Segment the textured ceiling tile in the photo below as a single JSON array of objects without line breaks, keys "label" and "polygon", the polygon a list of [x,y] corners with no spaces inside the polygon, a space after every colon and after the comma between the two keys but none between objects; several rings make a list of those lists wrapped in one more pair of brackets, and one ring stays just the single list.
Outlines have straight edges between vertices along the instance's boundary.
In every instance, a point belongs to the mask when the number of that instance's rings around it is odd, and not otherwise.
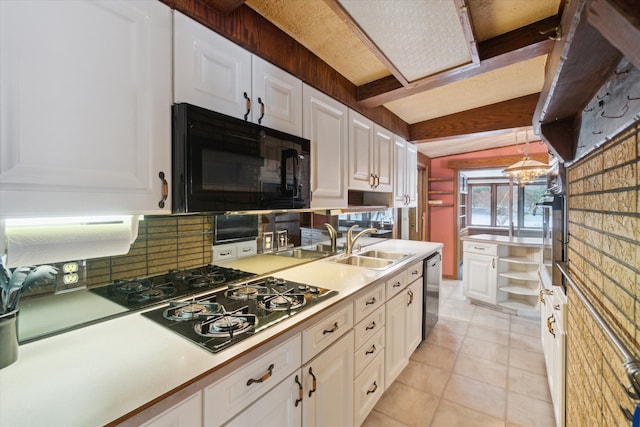
[{"label": "textured ceiling tile", "polygon": [[483,41],[491,38],[497,36],[557,14],[560,6],[563,0],[467,0],[477,39]]},{"label": "textured ceiling tile", "polygon": [[368,36],[402,74],[407,80],[411,81],[470,62],[471,58],[469,49],[455,5],[452,1],[432,0],[339,0],[340,3]]},{"label": "textured ceiling tile", "polygon": [[498,69],[490,73],[486,73],[399,100],[383,105],[388,109],[410,124],[475,108],[539,92],[542,88],[544,81],[544,70],[546,62],[546,55]]},{"label": "textured ceiling tile", "polygon": [[382,62],[370,51],[344,22],[321,0],[248,0],[246,4],[292,37],[327,63],[356,86],[387,76],[390,72]]}]

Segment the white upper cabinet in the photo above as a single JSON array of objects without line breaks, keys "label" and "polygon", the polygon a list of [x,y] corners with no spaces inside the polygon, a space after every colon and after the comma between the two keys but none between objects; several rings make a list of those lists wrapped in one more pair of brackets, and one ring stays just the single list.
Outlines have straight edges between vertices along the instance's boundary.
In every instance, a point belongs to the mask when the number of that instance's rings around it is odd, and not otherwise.
[{"label": "white upper cabinet", "polygon": [[349,110],[349,189],[356,190],[388,192],[392,192],[393,156],[393,140],[391,132],[375,124],[367,118],[353,110]]},{"label": "white upper cabinet", "polygon": [[188,103],[238,118],[251,119],[250,107],[252,94],[251,89],[251,53],[202,25],[175,10],[174,15],[174,99],[176,103]]},{"label": "white upper cabinet", "polygon": [[395,174],[393,183],[394,207],[415,207],[417,204],[417,147],[398,136],[394,134],[394,155],[395,161],[394,170]]},{"label": "white upper cabinet", "polygon": [[174,99],[176,103],[188,103],[259,124],[298,136],[302,136],[302,82],[290,74],[254,55],[211,30],[178,12],[175,12],[174,63]]},{"label": "white upper cabinet", "polygon": [[122,1],[6,1],[0,2],[0,154],[0,217],[14,217],[127,213],[170,213],[170,197],[162,204],[162,193],[170,189],[171,135],[171,59],[172,22],[170,8],[157,1],[130,2]]},{"label": "white upper cabinet", "polygon": [[252,112],[253,122],[297,136],[302,136],[303,108],[302,81],[288,73],[256,56],[253,56]]},{"label": "white upper cabinet", "polygon": [[346,170],[348,155],[348,134],[347,130],[348,112],[347,107],[308,85],[303,85],[303,99],[304,122],[303,137],[311,140],[311,184],[312,196],[311,207],[316,208],[341,207],[348,205],[347,177]]}]

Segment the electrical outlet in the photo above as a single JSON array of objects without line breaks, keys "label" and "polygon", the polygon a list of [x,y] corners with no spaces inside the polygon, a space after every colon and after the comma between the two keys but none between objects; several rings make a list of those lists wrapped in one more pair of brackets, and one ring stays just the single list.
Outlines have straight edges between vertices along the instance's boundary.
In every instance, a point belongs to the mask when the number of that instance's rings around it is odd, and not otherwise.
[{"label": "electrical outlet", "polygon": [[79,267],[78,262],[70,262],[63,264],[62,269],[62,270],[64,274],[74,273],[78,273]]},{"label": "electrical outlet", "polygon": [[79,280],[79,275],[76,273],[67,273],[69,274],[64,274],[63,279],[63,283],[66,285],[74,284],[78,282]]}]

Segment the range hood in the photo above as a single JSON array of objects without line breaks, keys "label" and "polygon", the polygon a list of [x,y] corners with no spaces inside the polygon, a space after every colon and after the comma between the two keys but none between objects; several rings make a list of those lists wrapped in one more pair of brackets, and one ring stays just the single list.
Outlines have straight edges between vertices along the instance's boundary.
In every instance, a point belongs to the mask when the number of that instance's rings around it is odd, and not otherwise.
[{"label": "range hood", "polygon": [[10,268],[29,265],[34,265],[126,254],[137,237],[139,216],[125,215],[123,216],[59,218],[21,219],[11,220],[0,220],[0,253],[5,259],[5,265]]}]

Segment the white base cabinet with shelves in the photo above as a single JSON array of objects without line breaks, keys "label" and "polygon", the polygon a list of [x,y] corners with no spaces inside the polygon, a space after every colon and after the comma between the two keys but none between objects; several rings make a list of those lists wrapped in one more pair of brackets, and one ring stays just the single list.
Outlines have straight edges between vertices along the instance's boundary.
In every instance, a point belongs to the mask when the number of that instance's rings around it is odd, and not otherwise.
[{"label": "white base cabinet with shelves", "polygon": [[465,296],[472,300],[500,307],[512,312],[523,314],[538,312],[539,308],[538,298],[540,287],[540,280],[538,272],[542,265],[542,246],[528,245],[488,243],[473,241],[464,241],[463,268],[463,287]]},{"label": "white base cabinet with shelves", "polygon": [[170,195],[163,196],[171,186],[171,119],[172,17],[170,8],[157,1],[123,2],[54,1],[40,2],[0,1],[0,25],[3,35],[0,39],[0,160],[0,217],[75,216],[121,214],[165,214],[171,212]]},{"label": "white base cabinet with shelves", "polygon": [[202,426],[202,392],[197,392],[154,418],[143,424],[139,427],[183,427]]}]

